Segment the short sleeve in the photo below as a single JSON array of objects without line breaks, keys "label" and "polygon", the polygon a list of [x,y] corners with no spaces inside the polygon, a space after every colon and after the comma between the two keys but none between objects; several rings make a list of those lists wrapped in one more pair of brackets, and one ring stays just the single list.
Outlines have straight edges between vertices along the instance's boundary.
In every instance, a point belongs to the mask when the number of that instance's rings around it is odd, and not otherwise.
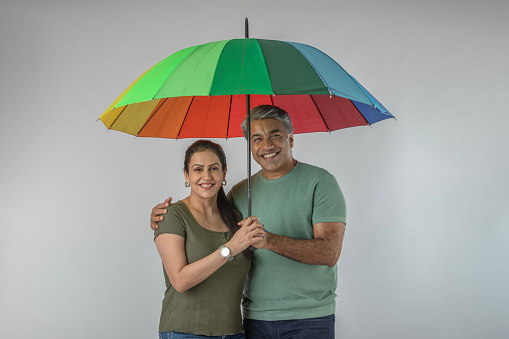
[{"label": "short sleeve", "polygon": [[346,204],[344,196],[335,178],[332,174],[328,173],[320,177],[314,189],[312,223],[315,224],[325,222],[341,222],[346,223]]},{"label": "short sleeve", "polygon": [[186,237],[186,228],[185,215],[181,208],[178,204],[170,204],[167,209],[167,213],[163,215],[165,220],[160,221],[158,229],[154,231],[154,240],[158,235],[167,233],[179,235],[185,239]]}]

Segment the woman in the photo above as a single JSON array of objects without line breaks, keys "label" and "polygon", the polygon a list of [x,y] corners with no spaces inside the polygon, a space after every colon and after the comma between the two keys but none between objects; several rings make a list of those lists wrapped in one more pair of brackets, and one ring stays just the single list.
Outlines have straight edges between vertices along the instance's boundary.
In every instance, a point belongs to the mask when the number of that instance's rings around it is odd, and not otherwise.
[{"label": "woman", "polygon": [[226,182],[225,178],[227,170],[225,153],[220,146],[207,140],[199,140],[191,145],[186,151],[184,163],[184,174],[187,187],[192,188],[189,197],[168,206],[168,211],[155,233],[155,242],[163,263],[165,279],[167,287],[163,303],[159,329],[161,339],[172,338],[207,338],[212,337],[234,339],[244,338],[240,308],[240,303],[244,282],[250,267],[250,253],[248,247],[262,240],[264,229],[255,216],[242,221],[240,214],[230,206],[222,187]]}]

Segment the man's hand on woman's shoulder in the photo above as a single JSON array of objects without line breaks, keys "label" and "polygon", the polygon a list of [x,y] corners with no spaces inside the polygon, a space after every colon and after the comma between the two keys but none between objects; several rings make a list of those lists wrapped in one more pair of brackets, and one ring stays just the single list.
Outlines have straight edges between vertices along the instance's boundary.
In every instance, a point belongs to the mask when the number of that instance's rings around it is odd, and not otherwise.
[{"label": "man's hand on woman's shoulder", "polygon": [[164,216],[161,216],[166,213],[167,213],[166,207],[168,207],[172,199],[173,198],[169,197],[164,202],[157,205],[152,209],[151,217],[150,222],[150,227],[154,230],[158,229],[158,222],[164,220]]}]

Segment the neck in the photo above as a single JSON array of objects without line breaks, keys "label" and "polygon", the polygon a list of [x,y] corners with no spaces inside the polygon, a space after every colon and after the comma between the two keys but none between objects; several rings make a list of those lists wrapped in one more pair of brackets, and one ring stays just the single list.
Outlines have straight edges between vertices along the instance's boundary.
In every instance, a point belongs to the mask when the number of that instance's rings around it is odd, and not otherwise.
[{"label": "neck", "polygon": [[204,199],[195,195],[191,192],[190,196],[184,199],[184,201],[188,207],[205,215],[208,215],[218,213],[217,199],[217,195],[209,199]]},{"label": "neck", "polygon": [[296,160],[292,158],[292,163],[287,166],[286,166],[280,171],[276,172],[266,171],[262,168],[262,174],[265,179],[277,179],[282,177],[289,173],[295,166],[297,164],[297,160]]}]

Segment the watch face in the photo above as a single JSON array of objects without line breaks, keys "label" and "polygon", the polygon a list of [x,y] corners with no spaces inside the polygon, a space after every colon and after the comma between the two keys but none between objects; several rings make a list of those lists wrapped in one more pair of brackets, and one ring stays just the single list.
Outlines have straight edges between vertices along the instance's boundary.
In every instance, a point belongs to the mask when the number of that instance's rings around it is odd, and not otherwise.
[{"label": "watch face", "polygon": [[220,250],[220,252],[221,256],[226,257],[229,255],[230,255],[230,249],[226,247],[222,247]]}]

